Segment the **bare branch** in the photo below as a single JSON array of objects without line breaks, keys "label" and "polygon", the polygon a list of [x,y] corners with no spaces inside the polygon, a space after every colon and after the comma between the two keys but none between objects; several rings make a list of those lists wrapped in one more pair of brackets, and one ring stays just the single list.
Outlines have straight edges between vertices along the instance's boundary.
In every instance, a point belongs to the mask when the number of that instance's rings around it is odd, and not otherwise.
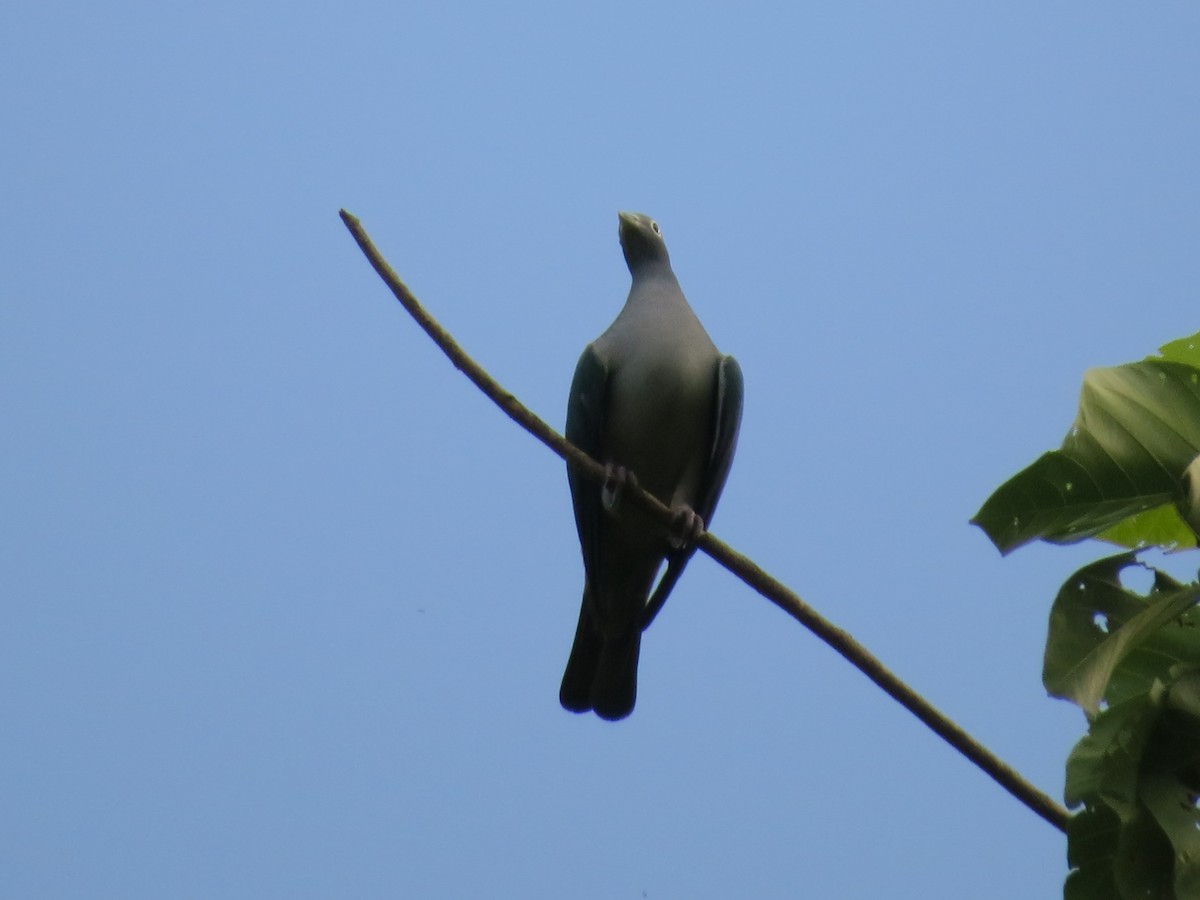
[{"label": "bare branch", "polygon": [[[710,533],[705,533],[697,540],[697,547],[815,634],[926,725],[1044,820],[1065,832],[1069,815],[1066,809],[1041,792],[900,679],[851,636],[821,616],[792,591]],[[505,390],[457,344],[424,309],[377,250],[356,217],[343,210],[339,214],[363,253],[402,305],[458,368],[508,415],[571,465],[600,483],[606,474],[602,465],[576,448]],[[630,484],[624,496],[658,517],[666,527],[671,524],[671,511],[655,497],[639,487]]]}]

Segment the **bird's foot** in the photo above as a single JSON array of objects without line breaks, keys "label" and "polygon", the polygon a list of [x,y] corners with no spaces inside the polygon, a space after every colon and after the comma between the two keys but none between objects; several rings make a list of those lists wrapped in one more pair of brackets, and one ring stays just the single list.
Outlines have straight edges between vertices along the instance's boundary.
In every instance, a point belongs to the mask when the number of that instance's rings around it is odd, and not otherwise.
[{"label": "bird's foot", "polygon": [[607,463],[605,469],[605,477],[602,487],[602,502],[605,509],[610,512],[615,512],[620,503],[621,497],[627,485],[637,488],[637,480],[634,473],[622,466],[611,463]]},{"label": "bird's foot", "polygon": [[668,534],[668,540],[673,550],[679,550],[698,540],[705,533],[705,524],[703,520],[693,509],[685,505],[679,505],[672,509],[673,522]]}]

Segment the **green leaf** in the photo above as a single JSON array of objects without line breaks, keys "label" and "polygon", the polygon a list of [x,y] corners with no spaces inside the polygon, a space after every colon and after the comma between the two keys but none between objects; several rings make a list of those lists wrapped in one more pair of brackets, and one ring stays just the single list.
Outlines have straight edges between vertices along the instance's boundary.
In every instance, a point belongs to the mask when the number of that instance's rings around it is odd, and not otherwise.
[{"label": "green leaf", "polygon": [[1160,348],[1161,358],[1200,368],[1200,333],[1170,342]]},{"label": "green leaf", "polygon": [[1070,818],[1067,826],[1069,874],[1064,887],[1064,900],[1120,900],[1115,877],[1117,851],[1120,832],[1120,820],[1110,807],[1100,804],[1080,811]]},{"label": "green leaf", "polygon": [[1130,900],[1179,900],[1173,889],[1173,850],[1162,830],[1144,807],[1139,807],[1131,821],[1123,822],[1119,836],[1114,872],[1121,897]]},{"label": "green leaf", "polygon": [[[1163,711],[1147,750],[1139,784],[1139,796],[1172,847],[1175,895],[1179,897],[1200,897],[1200,817],[1196,805],[1196,789],[1197,773],[1200,768],[1200,718],[1181,710],[1170,708]],[[1171,696],[1181,687],[1194,694],[1200,676],[1192,671],[1170,689]],[[1169,697],[1167,706],[1173,706]]]},{"label": "green leaf", "polygon": [[[1134,553],[1124,553],[1094,562],[1076,572],[1063,585],[1052,607],[1043,668],[1043,682],[1049,694],[1076,702],[1091,719],[1097,715],[1102,698],[1113,704],[1146,692],[1155,680],[1169,678],[1171,665],[1200,659],[1200,630],[1195,627],[1200,616],[1195,607],[1200,596],[1199,584],[1179,585],[1156,571],[1155,586],[1147,597],[1125,588],[1119,577],[1127,567],[1139,565]],[[1182,625],[1167,627],[1173,620],[1181,620]]]},{"label": "green leaf", "polygon": [[1089,733],[1076,746],[1068,759],[1066,792],[1068,805],[1086,804],[1084,811],[1073,817],[1068,827],[1068,860],[1073,869],[1064,887],[1065,898],[1147,897],[1172,898],[1174,850],[1158,823],[1139,797],[1141,765],[1162,710],[1165,689],[1158,683],[1153,691],[1117,705],[1100,714],[1092,723]]},{"label": "green leaf", "polygon": [[1138,548],[1154,546],[1170,551],[1190,548],[1195,545],[1194,532],[1187,526],[1182,524],[1180,515],[1175,503],[1154,508],[1128,517],[1097,535],[1098,539],[1123,547]]},{"label": "green leaf", "polygon": [[[1085,375],[1076,420],[1060,450],[1047,453],[994,491],[973,519],[1004,554],[1036,538],[1062,544],[1102,535],[1130,547],[1152,543],[1174,548],[1195,546],[1195,537],[1171,506],[1185,499],[1181,481],[1185,469],[1200,451],[1200,369],[1184,363],[1158,358],[1111,368],[1091,369]],[[1114,528],[1119,522],[1152,509],[1156,513],[1138,523],[1140,531]],[[1193,350],[1169,344],[1173,356],[1192,359]]]},{"label": "green leaf", "polygon": [[1124,823],[1136,816],[1138,772],[1144,748],[1160,710],[1162,690],[1160,685],[1159,689],[1112,706],[1098,715],[1092,722],[1089,733],[1076,744],[1068,758],[1066,769],[1065,798],[1068,806],[1104,804],[1113,810]]},{"label": "green leaf", "polygon": [[1068,821],[1068,862],[1072,868],[1063,893],[1070,900],[1119,897],[1190,898],[1200,896],[1200,812],[1197,808],[1197,792],[1200,788],[1200,665],[1193,663],[1172,666],[1166,681],[1156,681],[1147,692],[1100,712],[1067,761],[1067,804],[1085,807]]}]

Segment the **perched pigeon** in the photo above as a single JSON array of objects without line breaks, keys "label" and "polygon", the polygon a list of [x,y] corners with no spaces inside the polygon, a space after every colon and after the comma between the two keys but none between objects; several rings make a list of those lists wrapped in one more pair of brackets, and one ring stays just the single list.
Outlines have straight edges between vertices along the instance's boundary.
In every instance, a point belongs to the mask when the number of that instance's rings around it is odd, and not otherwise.
[{"label": "perched pigeon", "polygon": [[[641,635],[668,596],[695,549],[694,542],[710,521],[731,466],[742,413],[743,380],[736,360],[720,354],[686,300],[674,275],[658,224],[644,214],[620,212],[619,236],[633,282],[625,306],[610,327],[584,350],[577,366],[569,395],[566,437],[608,469],[603,487],[567,467],[586,575],[580,618],[560,692],[562,707],[575,712],[595,711],[602,718],[618,721],[634,709]],[[620,504],[621,489],[626,482],[637,483],[675,511],[675,527],[669,530],[630,503]],[[655,579],[665,559],[668,568],[655,586]]]}]

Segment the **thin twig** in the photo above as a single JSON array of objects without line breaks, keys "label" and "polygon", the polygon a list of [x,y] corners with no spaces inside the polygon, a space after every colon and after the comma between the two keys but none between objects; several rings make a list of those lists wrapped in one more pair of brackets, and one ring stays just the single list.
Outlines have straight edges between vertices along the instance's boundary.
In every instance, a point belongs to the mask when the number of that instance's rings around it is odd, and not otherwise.
[{"label": "thin twig", "polygon": [[[854,638],[819,615],[797,595],[745,557],[709,533],[705,533],[697,540],[697,547],[810,630],[930,728],[1039,816],[1065,833],[1069,815],[1065,808],[1036,788],[895,675]],[[602,465],[573,446],[502,387],[459,346],[424,309],[377,250],[356,217],[343,210],[339,214],[363,253],[402,305],[458,368],[508,415],[558,455],[596,481],[602,481],[606,472]],[[671,524],[671,512],[664,504],[638,486],[630,485],[624,495],[659,517],[665,526]]]}]

